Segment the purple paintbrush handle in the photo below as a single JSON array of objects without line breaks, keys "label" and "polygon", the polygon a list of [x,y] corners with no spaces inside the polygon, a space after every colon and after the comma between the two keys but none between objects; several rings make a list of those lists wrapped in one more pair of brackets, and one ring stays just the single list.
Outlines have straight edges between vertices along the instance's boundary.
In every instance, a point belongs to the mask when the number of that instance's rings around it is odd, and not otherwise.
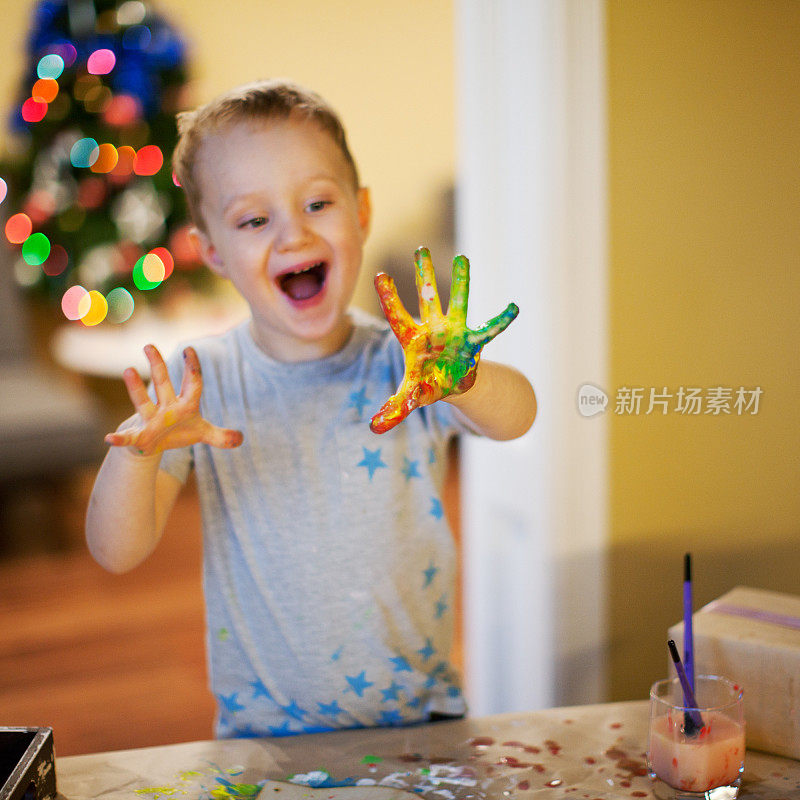
[{"label": "purple paintbrush handle", "polygon": [[674,640],[669,640],[668,644],[670,651],[684,694],[685,699],[686,713],[699,731],[703,726],[703,722],[702,717],[697,709],[697,702],[687,676],[679,655]]}]

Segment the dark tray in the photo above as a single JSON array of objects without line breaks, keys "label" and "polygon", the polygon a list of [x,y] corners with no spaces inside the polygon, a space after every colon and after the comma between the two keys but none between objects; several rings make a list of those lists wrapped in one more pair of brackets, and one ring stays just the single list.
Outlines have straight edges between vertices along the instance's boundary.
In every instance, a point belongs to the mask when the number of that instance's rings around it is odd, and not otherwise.
[{"label": "dark tray", "polygon": [[52,728],[18,727],[0,727],[0,800],[56,800],[56,782],[53,737]]}]

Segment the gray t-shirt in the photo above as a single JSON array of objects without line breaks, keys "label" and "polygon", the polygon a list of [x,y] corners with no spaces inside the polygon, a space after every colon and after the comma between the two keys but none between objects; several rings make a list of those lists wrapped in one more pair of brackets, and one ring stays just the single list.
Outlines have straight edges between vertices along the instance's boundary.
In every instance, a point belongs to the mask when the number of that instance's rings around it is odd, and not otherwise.
[{"label": "gray t-shirt", "polygon": [[[212,690],[218,701],[217,736],[280,735],[349,727],[403,724],[427,719],[431,711],[458,715],[466,710],[459,678],[449,661],[454,625],[456,559],[453,538],[443,512],[442,495],[448,440],[462,429],[451,405],[441,402],[419,409],[393,430],[380,436],[369,431],[369,419],[400,384],[404,367],[402,350],[386,323],[354,311],[355,328],[345,348],[330,357],[311,362],[283,363],[271,359],[254,344],[248,322],[221,336],[195,342],[204,380],[201,412],[211,423],[244,431],[244,444],[230,451],[202,445],[164,452],[160,467],[184,482],[194,466],[202,508],[208,656]],[[168,362],[173,381],[179,387],[183,362],[179,352]]]}]

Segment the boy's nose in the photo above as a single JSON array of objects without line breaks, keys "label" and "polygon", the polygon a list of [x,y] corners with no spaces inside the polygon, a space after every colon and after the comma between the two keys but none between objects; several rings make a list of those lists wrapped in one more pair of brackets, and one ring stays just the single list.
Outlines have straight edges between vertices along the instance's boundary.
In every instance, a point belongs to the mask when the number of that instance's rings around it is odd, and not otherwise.
[{"label": "boy's nose", "polygon": [[310,233],[301,214],[291,214],[284,217],[279,228],[277,245],[279,249],[285,251],[296,249],[306,244],[310,237]]}]

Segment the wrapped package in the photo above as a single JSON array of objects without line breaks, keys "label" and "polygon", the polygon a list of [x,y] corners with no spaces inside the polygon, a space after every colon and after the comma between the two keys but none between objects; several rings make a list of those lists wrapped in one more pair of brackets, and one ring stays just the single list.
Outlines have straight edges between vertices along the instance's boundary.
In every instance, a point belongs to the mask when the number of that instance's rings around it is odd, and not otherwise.
[{"label": "wrapped package", "polygon": [[[693,614],[692,618],[695,674],[710,674],[723,675],[742,687],[744,694],[747,747],[800,760],[800,597],[759,589],[737,587]],[[683,622],[670,627],[669,632],[683,654]]]}]

